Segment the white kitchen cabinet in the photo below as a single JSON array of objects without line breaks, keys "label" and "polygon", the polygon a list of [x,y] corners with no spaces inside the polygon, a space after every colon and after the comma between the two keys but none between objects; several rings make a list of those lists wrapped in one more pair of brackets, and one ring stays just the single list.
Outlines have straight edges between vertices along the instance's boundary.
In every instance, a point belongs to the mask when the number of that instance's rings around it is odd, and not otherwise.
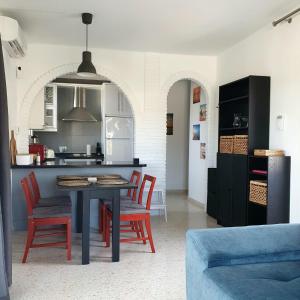
[{"label": "white kitchen cabinet", "polygon": [[132,112],[130,104],[127,98],[121,90],[115,84],[111,83],[104,83],[101,90],[101,95],[104,113],[105,116],[113,116],[130,117],[132,116]]},{"label": "white kitchen cabinet", "polygon": [[57,86],[49,84],[38,94],[31,108],[30,121],[30,128],[39,131],[57,131]]}]

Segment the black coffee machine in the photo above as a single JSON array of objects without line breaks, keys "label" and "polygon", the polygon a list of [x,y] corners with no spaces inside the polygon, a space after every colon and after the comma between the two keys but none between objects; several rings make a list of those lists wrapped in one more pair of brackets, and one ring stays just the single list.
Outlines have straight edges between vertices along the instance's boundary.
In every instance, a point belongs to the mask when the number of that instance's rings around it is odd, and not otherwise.
[{"label": "black coffee machine", "polygon": [[103,155],[102,150],[100,142],[97,142],[96,147],[96,161],[102,163],[100,162],[104,160],[104,153]]}]

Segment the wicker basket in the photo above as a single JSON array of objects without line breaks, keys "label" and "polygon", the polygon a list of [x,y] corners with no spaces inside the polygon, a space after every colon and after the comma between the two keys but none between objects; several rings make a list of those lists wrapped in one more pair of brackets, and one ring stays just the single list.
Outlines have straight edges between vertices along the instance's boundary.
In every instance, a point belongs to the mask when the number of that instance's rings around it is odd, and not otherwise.
[{"label": "wicker basket", "polygon": [[220,153],[233,153],[233,136],[220,136]]},{"label": "wicker basket", "polygon": [[267,206],[267,182],[265,181],[251,180],[250,183],[250,192],[249,201],[263,205]]},{"label": "wicker basket", "polygon": [[234,138],[234,142],[233,153],[238,154],[248,154],[248,135],[235,135]]}]

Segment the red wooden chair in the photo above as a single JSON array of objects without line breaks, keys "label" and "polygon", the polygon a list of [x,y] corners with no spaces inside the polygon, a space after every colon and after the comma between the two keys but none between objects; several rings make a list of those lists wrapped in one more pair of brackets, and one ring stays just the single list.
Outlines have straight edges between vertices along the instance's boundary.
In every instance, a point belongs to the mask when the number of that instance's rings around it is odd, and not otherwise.
[{"label": "red wooden chair", "polygon": [[[100,199],[99,220],[99,233],[103,233],[103,229],[105,221],[106,209],[106,205],[112,202],[110,200],[106,200]],[[137,189],[128,189],[127,196],[123,197],[120,198],[121,203],[130,202],[136,202],[136,199]],[[134,170],[132,174],[130,179],[130,183],[134,184],[138,186],[139,186],[140,181],[141,177],[141,172]],[[132,226],[133,228],[133,223]]]},{"label": "red wooden chair", "polygon": [[[120,239],[120,242],[127,242],[142,241],[145,245],[148,239],[150,244],[152,253],[155,253],[155,249],[153,240],[152,236],[150,218],[150,211],[152,196],[156,180],[156,178],[148,175],[144,175],[138,198],[138,203],[129,203],[121,204],[120,213],[120,222],[133,222],[138,225],[138,229],[141,235],[134,238],[124,238]],[[110,224],[112,217],[112,210],[111,205],[108,205],[106,212],[106,222],[104,227],[106,247],[110,247]],[[150,182],[150,186],[147,197],[146,206],[143,206],[142,203],[145,186],[147,182]],[[143,222],[145,222],[147,237],[145,237],[144,231]]]},{"label": "red wooden chair", "polygon": [[[31,192],[29,185],[28,179],[26,177],[21,180],[21,183],[25,197],[27,209],[28,219],[28,228],[27,241],[25,247],[22,263],[26,263],[27,258],[30,247],[31,248],[61,246],[66,247],[67,251],[67,259],[71,260],[71,207],[40,207],[34,208],[35,200]],[[33,243],[35,238],[42,238],[56,236],[60,235],[67,237],[65,241],[58,242],[38,243],[37,244]],[[52,228],[40,228],[46,226],[50,226],[52,225],[62,225],[65,227],[56,229]],[[37,235],[36,232],[44,232],[46,233]]]},{"label": "red wooden chair", "polygon": [[34,172],[33,171],[29,173],[29,177],[33,193],[34,200],[33,205],[33,207],[40,207],[61,206],[71,206],[71,202],[70,197],[66,196],[57,196],[45,198],[42,198],[41,195],[38,183]]}]

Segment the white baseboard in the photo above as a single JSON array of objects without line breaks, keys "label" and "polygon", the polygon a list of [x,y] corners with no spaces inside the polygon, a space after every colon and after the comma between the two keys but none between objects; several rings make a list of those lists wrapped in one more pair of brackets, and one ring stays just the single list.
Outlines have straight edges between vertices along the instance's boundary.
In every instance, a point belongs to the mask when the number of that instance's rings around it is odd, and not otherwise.
[{"label": "white baseboard", "polygon": [[192,198],[188,197],[188,201],[189,201],[195,205],[203,209],[207,208],[205,207],[207,206],[202,203]]}]

